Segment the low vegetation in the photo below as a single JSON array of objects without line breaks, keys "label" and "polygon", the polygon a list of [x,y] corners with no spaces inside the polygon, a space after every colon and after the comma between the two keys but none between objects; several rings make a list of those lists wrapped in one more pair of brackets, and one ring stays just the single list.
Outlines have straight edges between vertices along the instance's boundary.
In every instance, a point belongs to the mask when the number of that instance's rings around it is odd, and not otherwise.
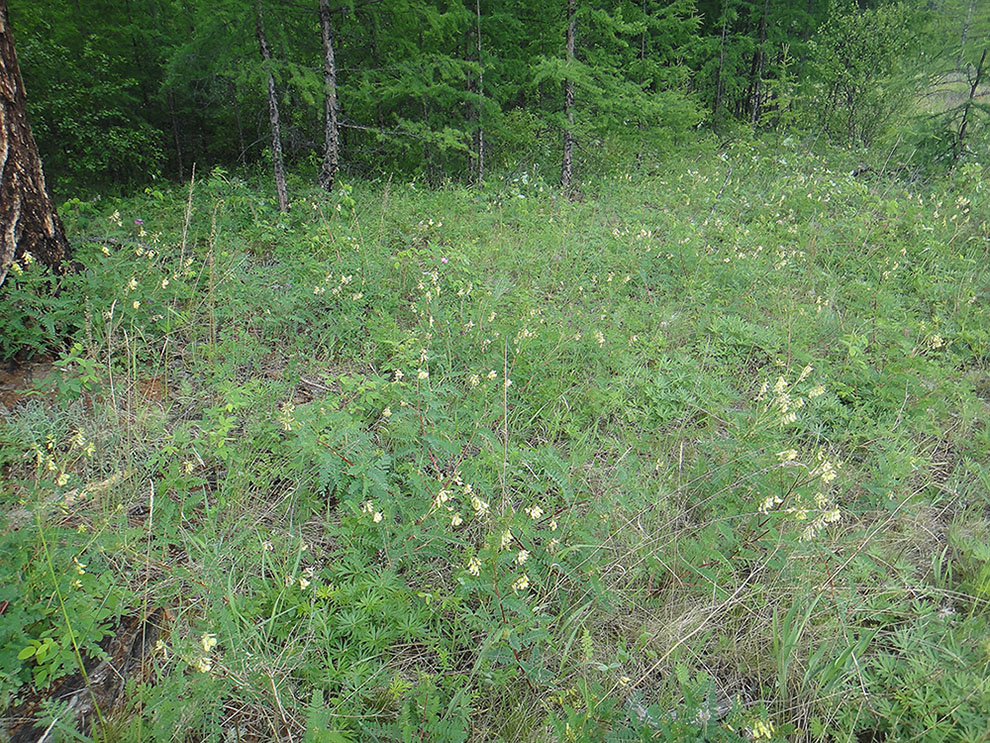
[{"label": "low vegetation", "polygon": [[[384,179],[339,184],[331,196],[294,183],[292,209],[283,216],[261,188],[218,169],[199,181],[119,200],[70,201],[60,209],[83,267],[50,299],[45,274],[14,264],[0,308],[1,350],[54,354],[56,370],[2,417],[3,511],[0,580],[0,707],[70,739],[125,740],[492,741],[987,741],[990,667],[990,500],[990,292],[986,171],[973,162],[927,185],[902,179],[892,162],[861,174],[851,154],[778,138],[687,148],[651,166],[646,160],[581,184],[578,198],[561,198],[552,176],[531,167],[481,189]],[[51,692],[81,675],[80,690],[111,683],[101,665],[126,633],[136,634],[128,674],[78,722],[79,698]]]}]

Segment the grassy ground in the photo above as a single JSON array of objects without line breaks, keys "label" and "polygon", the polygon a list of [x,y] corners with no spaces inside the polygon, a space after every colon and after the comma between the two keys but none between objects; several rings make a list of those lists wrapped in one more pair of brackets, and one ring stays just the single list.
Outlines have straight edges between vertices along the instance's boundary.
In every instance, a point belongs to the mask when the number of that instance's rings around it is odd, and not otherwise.
[{"label": "grassy ground", "polygon": [[[842,153],[813,154],[789,140],[691,152],[584,184],[580,199],[566,201],[533,170],[482,191],[452,187],[436,191],[393,180],[343,186],[330,198],[312,192],[282,218],[264,195],[225,173],[113,204],[69,202],[62,210],[86,268],[47,310],[58,320],[77,323],[76,344],[55,361],[59,371],[1,419],[0,458],[4,473],[0,637],[0,702],[11,725],[30,714],[68,739],[79,713],[57,689],[86,665],[75,688],[116,686],[84,710],[90,735],[108,740],[513,741],[988,740],[990,553],[988,238],[985,173],[970,165],[948,182],[911,187],[875,171],[855,179]],[[42,347],[50,332],[32,320],[32,268],[12,278],[4,337]]]}]

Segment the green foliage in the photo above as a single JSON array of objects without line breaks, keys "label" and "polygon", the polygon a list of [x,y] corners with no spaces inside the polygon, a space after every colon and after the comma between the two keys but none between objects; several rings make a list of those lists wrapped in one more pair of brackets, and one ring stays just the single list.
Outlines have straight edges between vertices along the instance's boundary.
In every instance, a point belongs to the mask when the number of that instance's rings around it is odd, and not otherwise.
[{"label": "green foliage", "polygon": [[[207,739],[231,732],[246,739],[371,740],[829,740],[874,732],[965,740],[983,701],[977,692],[985,670],[987,419],[986,227],[975,213],[985,182],[972,164],[924,187],[886,176],[850,177],[861,153],[822,150],[775,131],[769,141],[706,142],[653,168],[646,157],[584,186],[582,199],[566,200],[538,162],[509,174],[500,187],[423,189],[418,182],[343,180],[332,195],[303,189],[289,214],[279,214],[256,181],[216,169],[185,188],[151,190],[128,199],[73,202],[65,214],[84,268],[51,303],[89,309],[58,353],[55,374],[0,420],[4,524],[0,671],[5,702],[48,693],[53,680],[75,670],[69,631],[89,659],[121,616],[160,607],[164,630],[143,660],[149,674],[129,681],[113,730],[124,740]],[[595,21],[632,36],[632,10]],[[510,123],[527,132],[537,118]]]},{"label": "green foliage", "polygon": [[846,5],[830,17],[813,39],[811,48],[814,60],[813,87],[807,101],[823,132],[838,142],[849,144],[868,143],[901,121],[898,116],[909,106],[917,84],[913,76],[904,76],[901,66],[912,49],[917,49],[917,35],[921,16],[905,4],[892,4],[862,11]]}]

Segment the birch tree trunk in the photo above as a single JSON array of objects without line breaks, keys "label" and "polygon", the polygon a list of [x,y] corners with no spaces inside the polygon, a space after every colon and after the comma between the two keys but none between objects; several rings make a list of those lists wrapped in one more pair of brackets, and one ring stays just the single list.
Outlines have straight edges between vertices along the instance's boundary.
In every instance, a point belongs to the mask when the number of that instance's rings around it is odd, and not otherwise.
[{"label": "birch tree trunk", "polygon": [[[569,77],[564,80],[564,108],[568,126],[564,130],[561,181],[562,187],[566,190],[571,189],[573,177],[573,156],[575,141],[573,130],[574,126],[574,116],[575,94],[574,81]],[[568,62],[573,62],[575,57],[576,13],[576,0],[568,0],[567,18],[568,22],[566,36],[566,53]]]},{"label": "birch tree trunk", "polygon": [[339,164],[340,143],[338,121],[338,109],[335,57],[329,0],[319,0],[319,12],[323,51],[325,96],[324,107],[324,148],[323,159],[319,176],[319,186],[327,192],[332,191]]},{"label": "birch tree trunk", "polygon": [[17,62],[8,16],[6,0],[0,0],[0,286],[13,262],[28,253],[57,274],[65,273],[71,249],[54,205],[47,191],[41,162],[27,116],[24,87]]},{"label": "birch tree trunk", "polygon": [[271,131],[273,171],[280,212],[287,212],[289,208],[286,185],[284,163],[281,140],[280,120],[276,87],[274,76],[270,69],[271,55],[263,30],[261,4],[257,3],[257,35],[262,59],[268,69],[267,74],[267,83],[270,127]]}]

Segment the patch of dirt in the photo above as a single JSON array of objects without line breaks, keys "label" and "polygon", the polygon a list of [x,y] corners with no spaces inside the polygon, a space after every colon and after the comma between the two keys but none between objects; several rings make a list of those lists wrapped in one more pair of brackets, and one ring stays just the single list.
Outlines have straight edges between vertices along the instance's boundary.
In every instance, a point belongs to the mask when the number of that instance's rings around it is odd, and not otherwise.
[{"label": "patch of dirt", "polygon": [[26,393],[38,381],[51,374],[54,369],[51,358],[43,357],[38,359],[20,362],[16,360],[7,361],[0,365],[0,408],[11,410],[19,403]]}]

